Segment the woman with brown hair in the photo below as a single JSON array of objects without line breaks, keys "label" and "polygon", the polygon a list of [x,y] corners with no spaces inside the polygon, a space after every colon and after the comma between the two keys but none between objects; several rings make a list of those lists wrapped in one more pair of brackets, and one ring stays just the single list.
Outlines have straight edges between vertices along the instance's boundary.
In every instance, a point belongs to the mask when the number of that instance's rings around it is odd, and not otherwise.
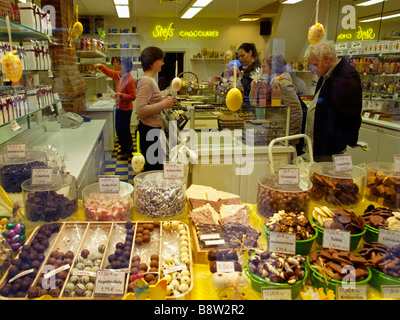
[{"label": "woman with brown hair", "polygon": [[239,48],[238,52],[240,61],[242,65],[240,69],[242,73],[241,83],[243,87],[243,100],[244,104],[250,104],[249,96],[251,89],[251,84],[252,80],[251,73],[256,71],[261,66],[256,47],[254,43],[243,43]]},{"label": "woman with brown hair", "polygon": [[157,74],[161,69],[164,64],[163,60],[165,55],[163,51],[157,47],[146,47],[141,54],[141,61],[144,73],[138,82],[137,91],[137,104],[136,111],[139,121],[137,129],[140,135],[140,146],[141,152],[144,156],[146,161],[144,171],[157,170],[162,170],[164,157],[160,140],[160,136],[162,128],[162,119],[161,110],[172,108],[174,104],[175,98],[171,98],[169,94],[163,97],[157,83],[155,78]]}]

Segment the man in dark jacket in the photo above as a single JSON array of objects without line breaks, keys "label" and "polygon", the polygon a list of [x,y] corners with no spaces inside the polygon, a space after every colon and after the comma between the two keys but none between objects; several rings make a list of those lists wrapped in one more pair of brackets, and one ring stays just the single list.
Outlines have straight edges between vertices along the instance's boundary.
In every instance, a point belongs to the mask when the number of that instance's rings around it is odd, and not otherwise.
[{"label": "man in dark jacket", "polygon": [[347,146],[355,147],[358,140],[358,133],[361,125],[362,93],[360,77],[356,70],[345,60],[337,57],[334,41],[321,41],[314,45],[310,45],[306,52],[306,57],[312,69],[318,75],[319,79],[316,89],[313,101],[310,103],[308,112],[305,133],[313,140],[313,148],[314,160],[317,162],[328,161],[332,161],[332,155],[344,153]]}]

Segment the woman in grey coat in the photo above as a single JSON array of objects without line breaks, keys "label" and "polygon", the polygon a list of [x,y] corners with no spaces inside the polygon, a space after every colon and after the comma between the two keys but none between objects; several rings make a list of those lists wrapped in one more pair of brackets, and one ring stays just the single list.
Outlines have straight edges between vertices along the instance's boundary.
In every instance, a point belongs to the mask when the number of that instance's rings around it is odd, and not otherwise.
[{"label": "woman in grey coat", "polygon": [[[296,88],[293,83],[290,74],[286,70],[286,64],[284,58],[280,55],[276,56],[268,56],[263,59],[262,69],[262,73],[270,77],[274,80],[279,82],[281,88],[282,98],[282,105],[291,107],[290,116],[290,122],[289,135],[293,135],[301,133],[303,119],[303,113],[302,109],[297,92]],[[289,140],[289,144],[294,146],[300,141],[297,139],[295,140]],[[272,88],[273,83],[271,83]]]}]

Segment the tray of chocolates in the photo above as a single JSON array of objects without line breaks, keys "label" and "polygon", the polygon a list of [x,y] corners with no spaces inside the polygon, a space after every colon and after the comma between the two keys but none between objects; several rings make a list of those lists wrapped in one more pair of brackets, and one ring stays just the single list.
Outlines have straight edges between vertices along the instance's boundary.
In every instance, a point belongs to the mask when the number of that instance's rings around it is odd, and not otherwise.
[{"label": "tray of chocolates", "polygon": [[[0,281],[0,299],[38,299],[43,298],[65,300],[83,300],[110,299],[117,300],[126,298],[135,299],[188,299],[193,286],[192,278],[193,270],[189,228],[186,224],[176,221],[161,222],[157,221],[122,221],[116,222],[94,221],[92,222],[69,222],[46,224],[35,229]],[[111,281],[104,278],[104,274],[122,277],[120,281]],[[111,285],[103,285],[109,281]]]}]

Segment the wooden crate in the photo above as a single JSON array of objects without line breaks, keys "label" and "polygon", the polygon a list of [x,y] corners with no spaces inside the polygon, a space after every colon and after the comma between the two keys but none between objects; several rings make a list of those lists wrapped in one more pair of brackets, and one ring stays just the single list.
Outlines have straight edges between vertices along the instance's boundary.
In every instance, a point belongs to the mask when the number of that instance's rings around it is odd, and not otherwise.
[{"label": "wooden crate", "polygon": [[[129,263],[125,278],[125,287],[123,295],[110,296],[70,297],[65,295],[65,287],[72,274],[71,270],[76,266],[77,260],[80,255],[81,251],[91,244],[91,249],[97,245],[104,244],[105,248],[101,263],[100,269],[105,269],[108,264],[108,259],[109,253],[114,251],[116,242],[124,241],[126,234],[122,234],[126,222],[122,221],[116,222],[70,222],[54,223],[60,225],[60,229],[58,233],[53,235],[48,248],[44,253],[45,257],[31,286],[36,284],[48,264],[50,253],[56,250],[74,251],[74,258],[70,267],[66,270],[68,273],[60,292],[59,296],[52,299],[63,300],[77,300],[116,299],[133,298],[128,293],[128,288],[130,281],[130,272],[133,256],[141,246],[136,245],[134,241],[130,252]],[[191,291],[193,287],[193,261],[190,237],[190,231],[188,225],[179,221],[178,223],[183,225],[188,237],[188,252],[190,261],[188,269],[190,273],[191,281],[189,288],[185,293],[166,297],[166,299],[190,299]],[[158,238],[158,252],[160,259],[158,272],[150,272],[160,274],[160,266],[165,258],[163,254],[165,250],[163,241],[167,236],[167,231],[163,230],[161,222],[161,227],[154,229],[152,237],[153,240]],[[133,239],[135,239],[137,228],[142,225],[150,223],[153,221],[132,221],[133,225],[134,235]],[[30,245],[42,226],[38,226],[33,232],[25,244]],[[8,276],[9,268],[3,277],[0,282],[0,289],[9,281]],[[26,293],[25,297],[11,298],[0,295],[0,299],[7,300],[24,300],[29,299]],[[98,239],[92,235],[97,232],[101,230],[100,237],[106,243],[97,243]],[[178,247],[173,251],[179,255],[179,236],[178,238]],[[53,297],[46,295],[47,299]],[[71,233],[75,236],[70,237]],[[150,250],[150,243],[148,248]],[[168,245],[173,246],[173,244]]]}]

